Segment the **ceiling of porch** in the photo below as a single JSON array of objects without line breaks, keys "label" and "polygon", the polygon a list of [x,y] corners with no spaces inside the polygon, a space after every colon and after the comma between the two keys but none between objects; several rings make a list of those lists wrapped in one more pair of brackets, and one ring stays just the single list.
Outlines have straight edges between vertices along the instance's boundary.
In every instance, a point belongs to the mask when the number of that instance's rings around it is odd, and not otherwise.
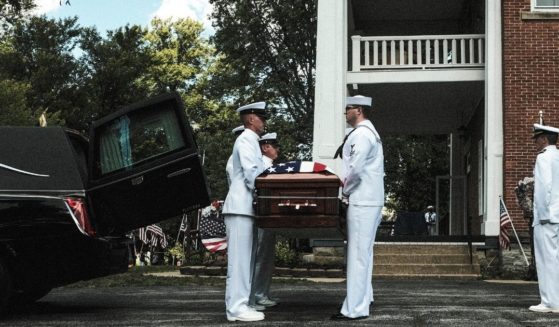
[{"label": "ceiling of porch", "polygon": [[349,30],[350,34],[372,35],[411,35],[434,34],[450,34],[481,33],[479,21],[483,19],[484,11],[484,0],[373,0],[350,0],[349,5]]},{"label": "ceiling of porch", "polygon": [[373,123],[381,135],[395,135],[400,134],[404,135],[419,134],[448,134],[461,126],[466,126],[479,106],[483,106],[484,81],[474,81],[472,82],[446,82],[366,84],[359,85],[357,90],[349,90],[353,94],[359,94],[373,97],[374,101]]}]

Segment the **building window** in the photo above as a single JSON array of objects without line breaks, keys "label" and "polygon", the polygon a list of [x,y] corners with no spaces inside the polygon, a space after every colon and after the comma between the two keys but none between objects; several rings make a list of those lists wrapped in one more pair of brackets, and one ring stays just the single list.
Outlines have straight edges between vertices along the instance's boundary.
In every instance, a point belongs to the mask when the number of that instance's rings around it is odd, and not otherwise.
[{"label": "building window", "polygon": [[559,0],[532,0],[532,11],[559,11]]}]

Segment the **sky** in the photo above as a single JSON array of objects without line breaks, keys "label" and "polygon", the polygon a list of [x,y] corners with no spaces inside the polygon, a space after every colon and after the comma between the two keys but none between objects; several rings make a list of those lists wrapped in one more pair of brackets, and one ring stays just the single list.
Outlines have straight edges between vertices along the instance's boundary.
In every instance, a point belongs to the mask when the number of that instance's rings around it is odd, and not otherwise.
[{"label": "sky", "polygon": [[203,35],[208,36],[213,34],[213,30],[208,16],[211,12],[211,6],[207,0],[70,0],[70,5],[64,5],[66,0],[62,0],[63,5],[60,7],[60,0],[35,0],[37,7],[34,13],[38,15],[44,14],[50,18],[60,18],[78,16],[78,21],[81,26],[96,26],[101,35],[106,36],[106,31],[115,29],[127,25],[125,24],[148,26],[152,18],[157,17],[164,19],[170,18],[173,19],[190,17],[203,23],[205,30]]}]

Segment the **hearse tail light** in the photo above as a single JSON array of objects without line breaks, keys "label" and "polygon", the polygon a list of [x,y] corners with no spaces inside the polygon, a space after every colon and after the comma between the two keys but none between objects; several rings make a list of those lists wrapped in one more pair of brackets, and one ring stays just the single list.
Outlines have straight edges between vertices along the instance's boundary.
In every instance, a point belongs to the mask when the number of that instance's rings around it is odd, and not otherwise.
[{"label": "hearse tail light", "polygon": [[96,233],[91,223],[87,212],[85,203],[84,203],[83,199],[77,198],[66,198],[65,200],[73,215],[78,226],[83,234],[94,237]]}]

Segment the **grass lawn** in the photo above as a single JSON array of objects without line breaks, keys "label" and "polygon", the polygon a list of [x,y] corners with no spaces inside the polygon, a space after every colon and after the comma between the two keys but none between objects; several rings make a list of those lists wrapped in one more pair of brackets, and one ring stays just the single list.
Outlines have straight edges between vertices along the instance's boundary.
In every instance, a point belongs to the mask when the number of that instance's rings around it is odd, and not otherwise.
[{"label": "grass lawn", "polygon": [[64,287],[79,288],[110,287],[133,286],[175,286],[198,285],[218,286],[225,285],[225,279],[216,277],[209,278],[207,277],[193,277],[181,276],[182,277],[157,276],[147,275],[153,273],[158,273],[173,272],[179,275],[179,268],[171,266],[134,266],[124,273],[102,277],[86,281],[81,281]]},{"label": "grass lawn", "polygon": [[[117,287],[130,286],[183,286],[194,285],[217,286],[221,286],[225,287],[225,277],[210,277],[180,276],[178,267],[164,265],[162,266],[134,266],[124,273],[102,277],[86,281],[81,281],[64,287],[73,288]],[[274,278],[273,283],[284,283],[295,284],[314,283],[306,279],[296,278]],[[153,273],[158,273],[165,276],[159,276],[149,275]]]}]

